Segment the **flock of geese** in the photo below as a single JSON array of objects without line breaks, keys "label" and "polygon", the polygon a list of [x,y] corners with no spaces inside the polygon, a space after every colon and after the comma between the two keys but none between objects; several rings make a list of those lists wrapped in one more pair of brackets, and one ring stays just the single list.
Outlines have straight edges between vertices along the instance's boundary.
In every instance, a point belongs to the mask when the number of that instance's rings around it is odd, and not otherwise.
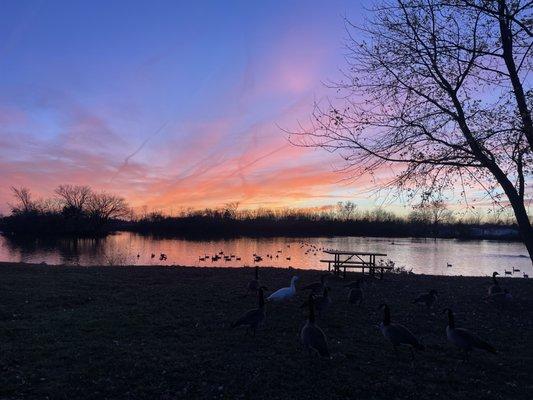
[{"label": "flock of geese", "polygon": [[[303,346],[310,353],[314,352],[325,358],[331,358],[326,337],[323,330],[317,325],[316,313],[319,317],[325,313],[332,303],[329,293],[330,288],[327,284],[330,273],[324,273],[320,280],[297,289],[309,293],[308,298],[301,307],[308,309],[308,316],[300,332],[300,339]],[[294,297],[297,291],[296,285],[299,280],[298,276],[293,276],[289,286],[280,288],[272,293],[265,299],[265,293],[268,289],[260,283],[259,274],[259,266],[254,268],[254,278],[248,283],[246,295],[257,294],[258,304],[257,308],[248,311],[231,324],[232,329],[243,325],[255,335],[257,330],[264,322],[266,318],[266,303],[276,303],[288,301]],[[447,308],[442,311],[447,315],[448,322],[445,333],[448,341],[463,352],[463,361],[468,361],[470,352],[475,349],[479,349],[492,353],[496,353],[496,349],[486,341],[480,338],[470,331],[456,326],[452,309]],[[383,302],[379,308],[383,313],[383,319],[380,325],[380,332],[392,345],[396,353],[399,346],[407,346],[410,350],[413,359],[415,350],[423,350],[424,346],[420,341],[407,327],[391,321],[391,314],[389,306]],[[349,304],[361,305],[364,298],[363,285],[369,278],[360,276],[357,280],[343,285],[348,291],[347,300]],[[485,298],[497,302],[507,302],[513,299],[508,289],[502,288],[497,278],[499,272],[494,272],[492,276],[492,283]],[[431,290],[413,299],[413,303],[423,304],[429,309],[433,307],[437,301],[437,291]]]}]

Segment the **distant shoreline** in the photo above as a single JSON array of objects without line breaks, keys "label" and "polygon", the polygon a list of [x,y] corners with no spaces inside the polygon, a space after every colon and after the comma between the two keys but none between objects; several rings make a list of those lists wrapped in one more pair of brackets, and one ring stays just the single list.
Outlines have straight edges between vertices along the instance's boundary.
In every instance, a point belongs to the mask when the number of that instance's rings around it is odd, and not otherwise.
[{"label": "distant shoreline", "polygon": [[[158,238],[173,238],[199,241],[203,240],[247,238],[266,238],[279,237],[296,238],[347,237],[400,238],[433,239],[454,239],[467,241],[474,240],[489,240],[509,242],[522,242],[519,233],[516,229],[509,233],[499,234],[497,229],[485,228],[485,232],[463,232],[457,235],[440,233],[436,235],[427,235],[411,231],[402,232],[398,230],[391,232],[353,232],[344,230],[340,231],[328,230],[321,232],[316,230],[308,231],[281,231],[273,230],[261,231],[260,229],[241,232],[233,232],[229,231],[219,232],[208,229],[201,232],[191,231],[154,230],[138,229],[134,227],[116,226],[111,226],[105,230],[97,232],[64,233],[60,232],[4,232],[0,229],[0,235],[13,238],[44,238],[42,237],[61,239],[92,238],[105,238],[106,236],[122,232],[128,232]],[[512,228],[503,227],[507,230]]]}]

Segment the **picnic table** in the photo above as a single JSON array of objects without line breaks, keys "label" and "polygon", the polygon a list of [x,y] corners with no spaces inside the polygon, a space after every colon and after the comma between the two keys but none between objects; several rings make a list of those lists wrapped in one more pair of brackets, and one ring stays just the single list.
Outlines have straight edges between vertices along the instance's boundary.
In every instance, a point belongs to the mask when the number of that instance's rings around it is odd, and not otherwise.
[{"label": "picnic table", "polygon": [[388,255],[384,253],[370,252],[349,251],[339,250],[324,250],[323,252],[327,254],[333,255],[333,259],[320,260],[320,262],[328,263],[328,271],[333,270],[335,274],[339,275],[342,268],[343,270],[343,277],[346,277],[346,270],[350,268],[355,269],[361,269],[362,274],[364,274],[367,268],[369,275],[374,276],[376,270],[380,270],[380,278],[382,279],[385,270],[390,270],[394,267],[381,263],[376,266],[376,257],[385,257]]}]

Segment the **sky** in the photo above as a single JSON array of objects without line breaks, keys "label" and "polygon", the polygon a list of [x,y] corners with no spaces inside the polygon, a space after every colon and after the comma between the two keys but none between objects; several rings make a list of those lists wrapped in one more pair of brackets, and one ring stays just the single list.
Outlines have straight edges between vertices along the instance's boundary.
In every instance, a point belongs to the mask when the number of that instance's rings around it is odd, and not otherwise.
[{"label": "sky", "polygon": [[357,23],[364,17],[364,2],[336,0],[330,1],[76,1],[1,0],[0,27],[0,212],[6,212],[12,186],[27,186],[37,196],[49,197],[58,184],[88,185],[124,196],[133,207],[172,212],[185,208],[217,207],[237,200],[243,208],[272,207],[313,207],[351,200],[370,207],[381,200],[368,198],[369,179],[348,183],[338,171],[339,156],[317,150],[295,147],[288,143],[286,132],[309,120],[314,101],[329,94],[323,83],[336,79],[343,64],[344,16]]}]

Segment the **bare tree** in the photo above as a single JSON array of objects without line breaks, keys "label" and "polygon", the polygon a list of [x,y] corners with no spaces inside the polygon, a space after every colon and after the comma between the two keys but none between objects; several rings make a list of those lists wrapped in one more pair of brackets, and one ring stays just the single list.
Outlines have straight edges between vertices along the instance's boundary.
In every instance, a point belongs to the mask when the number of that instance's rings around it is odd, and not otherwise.
[{"label": "bare tree", "polygon": [[24,187],[17,188],[15,187],[11,187],[11,190],[17,202],[16,204],[9,204],[12,213],[15,214],[36,212],[36,207],[35,203],[32,199],[30,190]]},{"label": "bare tree", "polygon": [[354,202],[350,201],[347,201],[343,202],[338,202],[336,207],[339,218],[343,220],[347,220],[351,219],[354,215],[357,208],[357,206]]},{"label": "bare tree", "polygon": [[347,65],[344,79],[334,86],[341,95],[326,106],[317,103],[312,120],[312,128],[291,134],[291,141],[299,145],[320,147],[332,152],[339,152],[346,163],[345,171],[356,176],[367,175],[395,164],[396,176],[382,185],[407,191],[413,200],[420,191],[439,192],[456,188],[465,199],[469,187],[484,190],[498,204],[511,204],[522,237],[533,262],[533,233],[526,205],[526,187],[531,176],[532,150],[530,112],[533,94],[530,88],[524,88],[527,73],[531,70],[530,50],[532,45],[529,16],[531,2],[498,0],[486,1],[399,0],[383,2],[373,10],[373,19],[363,27],[348,26]]},{"label": "bare tree", "polygon": [[102,192],[103,193],[94,193],[89,197],[87,205],[88,212],[91,217],[102,222],[108,221],[109,219],[124,218],[128,216],[130,211],[128,206],[124,198]]},{"label": "bare tree", "polygon": [[65,185],[61,185],[55,189],[55,193],[60,201],[63,208],[63,212],[70,215],[75,215],[79,216],[83,214],[92,196],[92,191],[90,187],[86,186]]},{"label": "bare tree", "polygon": [[232,219],[236,218],[239,205],[240,205],[239,202],[235,201],[236,202],[229,202],[223,205],[223,217],[226,218]]}]

